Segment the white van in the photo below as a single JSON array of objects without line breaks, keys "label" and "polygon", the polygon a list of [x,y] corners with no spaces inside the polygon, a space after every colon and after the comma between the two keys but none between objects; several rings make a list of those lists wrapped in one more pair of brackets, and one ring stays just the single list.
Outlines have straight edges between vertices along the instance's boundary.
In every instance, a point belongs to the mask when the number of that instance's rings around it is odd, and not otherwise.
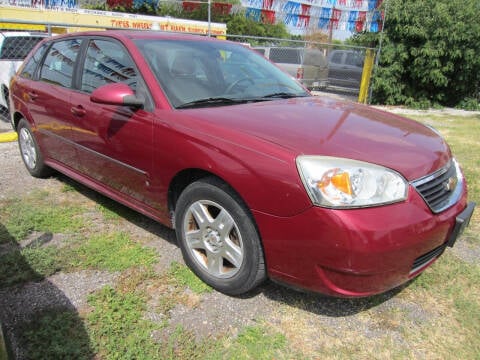
[{"label": "white van", "polygon": [[312,90],[317,89],[325,89],[328,84],[328,61],[321,50],[311,48],[289,47],[253,47],[253,49],[260,53],[270,60],[278,65],[282,69],[301,82],[308,88]]}]

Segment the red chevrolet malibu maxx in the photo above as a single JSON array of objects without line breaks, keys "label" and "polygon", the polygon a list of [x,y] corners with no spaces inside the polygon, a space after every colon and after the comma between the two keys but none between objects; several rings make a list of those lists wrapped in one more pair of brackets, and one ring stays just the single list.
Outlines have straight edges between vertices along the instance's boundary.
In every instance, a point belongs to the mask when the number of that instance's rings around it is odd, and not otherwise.
[{"label": "red chevrolet malibu maxx", "polygon": [[435,261],[455,240],[468,223],[475,205],[467,202],[466,184],[460,168],[446,143],[437,132],[414,121],[356,104],[312,96],[298,83],[259,54],[238,44],[204,37],[156,32],[132,32],[123,30],[72,34],[45,40],[34,49],[11,82],[11,121],[19,136],[19,145],[23,160],[29,172],[36,177],[46,176],[54,169],[174,229],[185,261],[201,279],[221,292],[234,295],[249,291],[267,278],[293,286],[336,296],[357,297],[380,293],[396,287],[414,277]]}]

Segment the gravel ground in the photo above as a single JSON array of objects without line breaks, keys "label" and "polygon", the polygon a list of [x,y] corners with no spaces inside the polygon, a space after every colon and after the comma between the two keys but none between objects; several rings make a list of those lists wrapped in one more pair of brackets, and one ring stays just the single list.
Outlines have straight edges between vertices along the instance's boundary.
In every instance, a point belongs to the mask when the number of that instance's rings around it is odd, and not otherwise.
[{"label": "gravel ground", "polygon": [[[402,327],[384,326],[371,318],[393,310],[402,312],[410,328],[442,316],[433,310],[424,308],[421,304],[395,296],[403,290],[398,289],[374,298],[354,300],[325,298],[319,295],[301,293],[267,282],[253,293],[241,298],[230,297],[214,292],[200,296],[194,306],[178,305],[167,314],[158,314],[154,310],[147,312],[146,317],[152,320],[162,322],[167,316],[169,325],[164,332],[151,335],[158,338],[164,338],[179,325],[192,331],[198,339],[220,335],[234,335],[245,326],[266,323],[285,334],[293,345],[301,346],[305,350],[315,352],[320,343],[319,338],[335,341],[349,334],[355,334],[371,339],[388,337],[399,346],[406,346]],[[53,309],[73,309],[81,315],[87,306],[86,300],[88,295],[106,285],[115,285],[119,274],[99,271],[81,271],[73,273],[58,273],[40,282],[24,284],[0,290],[0,319],[12,344],[15,357],[21,360],[24,356],[21,347],[18,324],[33,318],[42,311]],[[16,143],[0,143],[0,200],[20,195],[27,189],[45,189],[62,187],[62,181],[54,177],[44,180],[36,179],[30,176],[23,166]],[[182,262],[181,253],[176,245],[173,231],[147,220],[129,222],[123,230],[133,233],[158,252],[160,260],[155,269],[160,273],[166,270],[173,261]],[[472,250],[465,244],[458,242],[455,248],[460,257],[463,252],[469,261],[478,261],[479,249],[474,249],[478,255],[472,257]],[[0,120],[0,132],[10,130],[10,125]],[[419,349],[418,357],[423,357]],[[95,198],[88,199],[94,203]]]}]

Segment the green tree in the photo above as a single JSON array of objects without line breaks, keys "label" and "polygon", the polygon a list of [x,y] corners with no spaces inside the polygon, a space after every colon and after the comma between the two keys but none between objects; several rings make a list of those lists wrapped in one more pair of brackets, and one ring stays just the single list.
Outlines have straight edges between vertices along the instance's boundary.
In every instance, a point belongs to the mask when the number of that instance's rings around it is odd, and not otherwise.
[{"label": "green tree", "polygon": [[245,17],[245,14],[240,14],[232,16],[226,21],[228,34],[235,35],[244,35],[264,37],[279,38],[289,38],[290,36],[283,23],[275,24],[266,24],[254,21]]},{"label": "green tree", "polygon": [[[478,104],[480,88],[480,21],[480,2],[476,0],[387,0],[388,4],[381,55],[373,83],[374,103],[403,104],[424,107],[434,105],[457,106],[473,101]],[[381,34],[358,34],[351,40],[359,45],[378,46]]]}]

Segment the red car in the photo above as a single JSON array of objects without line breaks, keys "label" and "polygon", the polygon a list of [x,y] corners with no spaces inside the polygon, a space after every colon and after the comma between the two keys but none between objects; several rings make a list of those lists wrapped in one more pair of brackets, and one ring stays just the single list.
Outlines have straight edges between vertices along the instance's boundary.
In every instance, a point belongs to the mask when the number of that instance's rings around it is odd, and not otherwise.
[{"label": "red car", "polygon": [[416,122],[361,105],[313,96],[298,83],[254,51],[235,43],[204,37],[157,32],[134,32],[122,30],[70,34],[45,40],[30,54],[11,83],[11,121],[19,136],[20,151],[28,171],[35,177],[47,176],[54,169],[176,230],[178,242],[186,262],[201,279],[221,292],[234,295],[249,291],[267,278],[293,286],[336,296],[366,296],[387,291],[413,278],[436,260],[448,246],[452,246],[472,215],[474,204],[468,202],[464,177],[448,146],[437,132]]}]

